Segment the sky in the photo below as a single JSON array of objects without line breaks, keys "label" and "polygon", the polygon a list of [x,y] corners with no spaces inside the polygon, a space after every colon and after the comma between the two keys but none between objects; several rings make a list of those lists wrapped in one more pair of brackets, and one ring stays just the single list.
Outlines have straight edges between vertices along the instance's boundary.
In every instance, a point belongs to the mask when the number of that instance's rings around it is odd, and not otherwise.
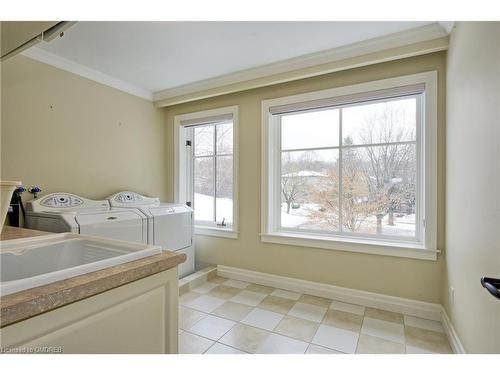
[{"label": "sky", "polygon": [[[339,109],[327,109],[316,111],[285,115],[281,117],[282,129],[282,150],[309,148],[334,147],[339,146],[339,113]],[[342,131],[344,140],[348,135],[352,137],[355,144],[362,144],[361,135],[367,130],[367,120],[375,116],[379,116],[389,109],[395,116],[395,123],[407,132],[415,134],[416,116],[415,98],[405,98],[382,103],[373,103],[351,106],[343,108]],[[380,123],[377,123],[376,130],[380,130]],[[403,140],[415,140],[406,136]]]}]

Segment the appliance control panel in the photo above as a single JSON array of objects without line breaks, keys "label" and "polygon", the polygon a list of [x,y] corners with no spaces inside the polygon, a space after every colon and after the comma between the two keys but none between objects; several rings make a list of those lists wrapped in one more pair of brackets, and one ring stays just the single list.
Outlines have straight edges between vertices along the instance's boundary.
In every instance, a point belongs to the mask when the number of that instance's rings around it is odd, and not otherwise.
[{"label": "appliance control panel", "polygon": [[64,208],[81,206],[83,204],[83,200],[76,196],[69,194],[52,194],[40,201],[40,205],[47,207],[60,207],[58,208],[64,207]]},{"label": "appliance control panel", "polygon": [[112,206],[124,207],[127,206],[152,206],[160,204],[159,198],[154,198],[146,197],[134,192],[125,191],[121,192],[115,194],[108,198]]},{"label": "appliance control panel", "polygon": [[141,195],[130,192],[125,192],[119,194],[115,196],[115,200],[121,203],[134,203],[142,201],[144,199]]},{"label": "appliance control panel", "polygon": [[93,208],[100,208],[109,209],[110,207],[108,200],[97,201],[88,199],[69,193],[52,193],[37,199],[27,202],[27,211],[38,212],[49,212],[70,211]]}]

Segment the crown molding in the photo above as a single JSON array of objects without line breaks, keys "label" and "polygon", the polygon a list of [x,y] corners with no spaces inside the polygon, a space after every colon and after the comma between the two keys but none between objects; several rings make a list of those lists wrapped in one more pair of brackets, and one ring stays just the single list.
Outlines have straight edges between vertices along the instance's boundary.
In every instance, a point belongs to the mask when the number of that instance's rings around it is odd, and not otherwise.
[{"label": "crown molding", "polygon": [[231,93],[315,76],[358,67],[444,50],[448,49],[448,34],[453,26],[453,22],[437,22],[429,25],[352,44],[328,50],[301,56],[269,64],[160,91],[154,93],[148,90],[51,53],[35,46],[20,53],[27,57],[69,72],[138,97],[154,102],[157,107],[164,107]]},{"label": "crown molding", "polygon": [[163,107],[211,97],[310,77],[342,70],[434,52],[448,49],[448,33],[438,22],[425,26],[332,49],[297,57],[266,65],[237,72],[173,88],[155,92],[152,96],[156,106]]},{"label": "crown molding", "polygon": [[153,100],[153,95],[151,91],[141,88],[122,80],[113,77],[70,60],[61,57],[37,47],[32,47],[20,53],[21,55],[55,67],[75,74],[91,80],[116,89],[141,98],[151,101]]}]

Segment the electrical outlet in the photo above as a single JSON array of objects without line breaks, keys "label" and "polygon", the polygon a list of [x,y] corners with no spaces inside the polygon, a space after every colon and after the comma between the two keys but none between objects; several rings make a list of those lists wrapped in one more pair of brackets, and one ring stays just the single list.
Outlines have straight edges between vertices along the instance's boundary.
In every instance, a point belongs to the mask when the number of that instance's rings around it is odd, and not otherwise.
[{"label": "electrical outlet", "polygon": [[450,305],[454,305],[455,296],[455,292],[454,287],[451,286],[449,289],[449,299]]}]

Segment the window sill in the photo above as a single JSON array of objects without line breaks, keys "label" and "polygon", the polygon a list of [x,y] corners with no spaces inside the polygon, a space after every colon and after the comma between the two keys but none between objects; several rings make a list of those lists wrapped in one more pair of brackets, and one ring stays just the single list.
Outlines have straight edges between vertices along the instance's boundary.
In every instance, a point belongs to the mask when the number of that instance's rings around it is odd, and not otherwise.
[{"label": "window sill", "polygon": [[305,234],[279,233],[266,233],[261,235],[261,242],[281,244],[296,246],[309,247],[352,252],[372,254],[399,257],[436,261],[439,250],[426,249],[416,244],[374,241],[366,240],[334,239],[327,237]]},{"label": "window sill", "polygon": [[228,229],[212,227],[204,226],[195,226],[194,229],[194,234],[197,235],[211,236],[218,237],[234,239],[237,239],[238,237],[239,232],[232,229]]}]

